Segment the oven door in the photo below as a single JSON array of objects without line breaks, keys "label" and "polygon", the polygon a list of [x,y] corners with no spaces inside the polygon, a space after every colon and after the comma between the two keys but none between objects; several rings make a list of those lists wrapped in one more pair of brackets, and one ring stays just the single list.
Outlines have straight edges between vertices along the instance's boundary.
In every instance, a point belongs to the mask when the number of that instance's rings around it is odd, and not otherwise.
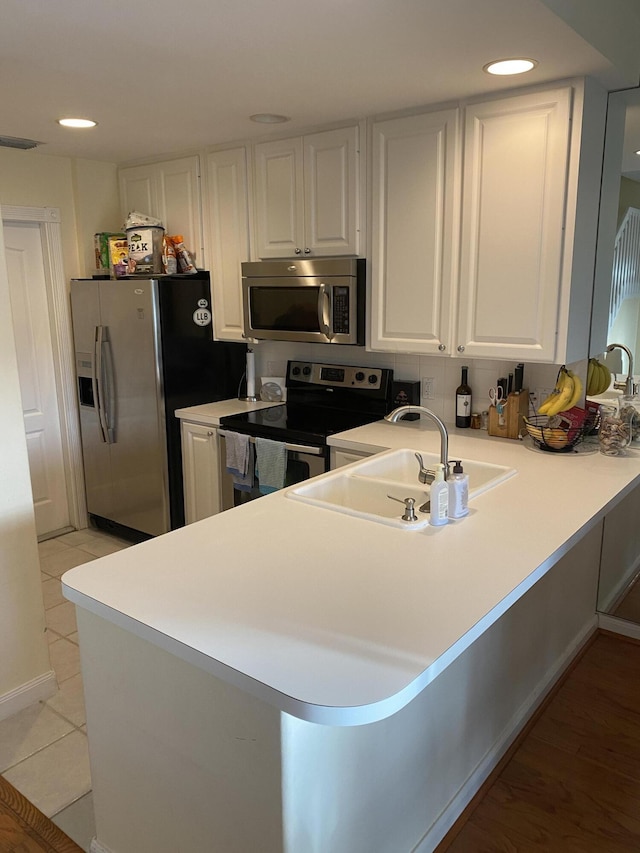
[{"label": "oven door", "polygon": [[243,293],[244,333],[248,338],[356,345],[363,342],[359,339],[357,289],[356,280],[345,277],[308,277],[301,278],[243,278]]},{"label": "oven door", "polygon": [[[321,474],[329,470],[328,457],[328,447],[310,446],[300,444],[284,443],[287,451],[287,462],[285,480],[285,487],[291,486]],[[222,511],[226,510],[263,496],[259,490],[259,482],[255,480],[253,488],[249,491],[241,491],[234,488],[232,475],[227,472],[225,463],[226,457],[226,444],[224,431],[218,430],[220,441],[220,460]],[[251,437],[249,442],[254,443],[255,439]]]}]

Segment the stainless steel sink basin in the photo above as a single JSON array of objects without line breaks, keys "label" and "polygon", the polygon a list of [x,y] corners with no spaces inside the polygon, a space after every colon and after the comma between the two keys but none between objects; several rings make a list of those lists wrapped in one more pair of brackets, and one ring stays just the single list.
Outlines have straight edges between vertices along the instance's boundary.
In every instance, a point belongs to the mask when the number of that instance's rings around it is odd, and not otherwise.
[{"label": "stainless steel sink basin", "polygon": [[[417,510],[429,499],[429,486],[420,484],[417,478],[419,467],[414,450],[400,449],[379,454],[373,457],[290,488],[285,493],[286,497],[302,501],[309,504],[405,529],[420,529],[429,524],[429,514]],[[463,460],[464,471],[469,474],[469,499],[501,483],[516,473],[516,469],[470,460]],[[413,497],[418,521],[402,521],[403,505],[390,497],[401,500]],[[433,467],[440,460],[437,454],[421,453],[426,466]]]}]

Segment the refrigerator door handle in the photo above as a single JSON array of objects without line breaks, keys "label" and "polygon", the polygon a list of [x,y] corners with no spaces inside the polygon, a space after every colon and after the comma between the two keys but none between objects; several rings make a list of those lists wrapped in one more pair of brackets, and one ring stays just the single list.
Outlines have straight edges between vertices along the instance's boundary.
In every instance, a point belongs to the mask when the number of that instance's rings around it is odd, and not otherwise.
[{"label": "refrigerator door handle", "polygon": [[104,366],[103,357],[105,350],[105,327],[101,325],[95,327],[94,356],[94,374],[92,378],[95,382],[96,395],[95,396],[102,439],[103,443],[111,443],[109,435],[109,430],[105,400],[104,377]]},{"label": "refrigerator door handle", "polygon": [[105,419],[107,435],[107,443],[116,444],[115,425],[116,408],[115,387],[115,377],[112,353],[111,343],[107,336],[102,343],[104,353],[105,377],[107,389],[105,411]]}]

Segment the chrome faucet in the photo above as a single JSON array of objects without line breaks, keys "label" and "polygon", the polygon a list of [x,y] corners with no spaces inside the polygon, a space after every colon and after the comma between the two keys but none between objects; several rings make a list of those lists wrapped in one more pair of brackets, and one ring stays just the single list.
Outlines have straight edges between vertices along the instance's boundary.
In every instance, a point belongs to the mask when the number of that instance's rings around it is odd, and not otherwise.
[{"label": "chrome faucet", "polygon": [[623,390],[624,396],[630,398],[634,396],[635,392],[633,377],[633,357],[629,348],[622,344],[616,343],[612,343],[607,346],[607,352],[612,352],[616,347],[622,350],[627,354],[628,360],[628,374],[624,383],[620,382],[614,382],[614,389]]},{"label": "chrome faucet", "polygon": [[448,433],[445,425],[441,419],[433,412],[427,408],[419,405],[405,405],[397,408],[385,416],[384,419],[391,423],[395,423],[406,414],[415,413],[419,413],[424,415],[431,419],[436,425],[440,434],[440,461],[444,468],[444,473],[445,479],[448,479]]}]

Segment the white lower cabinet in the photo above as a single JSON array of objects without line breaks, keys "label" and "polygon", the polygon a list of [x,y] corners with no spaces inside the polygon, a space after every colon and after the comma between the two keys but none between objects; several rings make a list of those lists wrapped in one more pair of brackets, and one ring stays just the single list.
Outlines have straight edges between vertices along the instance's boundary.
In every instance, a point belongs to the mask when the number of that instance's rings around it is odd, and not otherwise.
[{"label": "white lower cabinet", "polygon": [[460,112],[449,110],[373,123],[371,349],[541,362],[573,362],[587,356],[606,102],[606,93],[591,80],[467,104]]},{"label": "white lower cabinet", "polygon": [[222,506],[220,472],[220,459],[219,442],[216,427],[183,421],[181,426],[185,520],[186,525],[221,512]]}]

